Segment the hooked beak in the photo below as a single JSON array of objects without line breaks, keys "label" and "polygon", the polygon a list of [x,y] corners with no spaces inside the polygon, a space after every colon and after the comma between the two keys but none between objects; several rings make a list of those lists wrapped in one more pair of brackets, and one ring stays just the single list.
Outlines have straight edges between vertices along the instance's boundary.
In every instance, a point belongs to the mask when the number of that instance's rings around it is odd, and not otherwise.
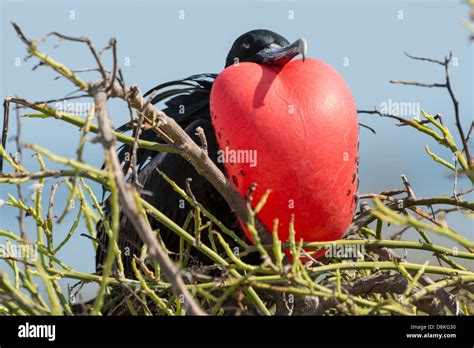
[{"label": "hooked beak", "polygon": [[261,50],[254,56],[255,58],[253,61],[260,64],[279,65],[283,65],[289,62],[291,59],[300,54],[302,55],[303,63],[307,53],[307,43],[305,39],[299,39],[292,44],[282,47],[273,44]]}]

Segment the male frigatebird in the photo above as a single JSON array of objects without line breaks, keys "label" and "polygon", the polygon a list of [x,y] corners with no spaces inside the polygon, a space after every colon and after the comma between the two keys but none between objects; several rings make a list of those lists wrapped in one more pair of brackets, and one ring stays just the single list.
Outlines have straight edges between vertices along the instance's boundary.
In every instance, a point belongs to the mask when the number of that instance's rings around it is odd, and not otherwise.
[{"label": "male frigatebird", "polygon": [[[357,116],[351,93],[344,81],[332,67],[318,60],[305,59],[307,41],[300,39],[292,43],[280,35],[268,30],[253,30],[242,35],[235,40],[227,56],[224,73],[194,75],[182,80],[173,81],[156,86],[146,93],[154,105],[164,101],[166,107],[163,111],[177,122],[196,143],[201,144],[195,129],[201,126],[207,139],[209,156],[243,195],[254,181],[260,190],[256,195],[258,199],[268,189],[273,191],[259,218],[270,231],[275,218],[280,218],[280,239],[287,241],[290,219],[294,219],[298,239],[303,238],[308,241],[337,239],[341,237],[350,222],[355,206],[357,167]],[[191,190],[197,201],[209,210],[226,226],[237,231],[245,239],[244,227],[217,191],[185,160],[178,155],[138,149],[137,156],[138,181],[145,199],[179,225],[183,225],[191,208],[158,172],[157,168],[184,189],[187,179],[191,178]],[[131,256],[139,255],[142,243],[126,215],[121,213],[119,240],[127,276],[133,276],[130,269]],[[257,152],[256,164],[222,160],[222,150],[231,147]],[[179,237],[151,217],[151,224],[170,252],[179,253]],[[106,255],[107,237],[103,225],[99,222],[96,267],[99,273]],[[164,142],[153,130],[145,130],[139,138],[150,141]],[[118,154],[125,167],[132,151],[130,146],[123,146]],[[195,250],[192,255],[202,263],[206,263],[206,258]],[[124,133],[133,129],[133,124],[126,124],[117,130]],[[290,62],[296,56],[301,54],[304,59]],[[207,234],[202,234],[202,242],[207,243]]]}]

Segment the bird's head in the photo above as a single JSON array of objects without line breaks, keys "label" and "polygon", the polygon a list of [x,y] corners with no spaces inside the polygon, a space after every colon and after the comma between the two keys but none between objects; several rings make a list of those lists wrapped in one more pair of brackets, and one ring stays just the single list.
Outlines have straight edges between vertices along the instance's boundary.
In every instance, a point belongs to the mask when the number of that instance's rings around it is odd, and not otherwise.
[{"label": "bird's head", "polygon": [[247,32],[236,39],[231,48],[227,56],[226,63],[226,67],[241,62],[252,62],[260,64],[279,65],[283,65],[299,54],[302,54],[304,60],[307,49],[307,42],[303,39],[299,39],[292,44],[282,36],[272,31],[261,29]]}]

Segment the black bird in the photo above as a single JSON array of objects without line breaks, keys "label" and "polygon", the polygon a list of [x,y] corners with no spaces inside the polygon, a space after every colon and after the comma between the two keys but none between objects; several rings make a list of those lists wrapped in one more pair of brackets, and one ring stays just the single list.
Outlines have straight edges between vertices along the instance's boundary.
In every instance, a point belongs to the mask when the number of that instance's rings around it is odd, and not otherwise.
[{"label": "black bird", "polygon": [[[191,178],[191,189],[197,201],[213,213],[223,224],[237,232],[242,238],[246,238],[238,223],[236,218],[225,201],[207,180],[200,176],[188,162],[176,154],[160,153],[140,148],[137,152],[137,161],[138,181],[141,185],[144,198],[150,203],[179,225],[183,225],[191,207],[188,203],[184,203],[181,196],[175,192],[156,170],[157,167],[176,183],[184,189],[187,178]],[[152,105],[163,102],[167,106],[163,111],[177,122],[195,142],[199,144],[196,128],[201,127],[204,131],[208,144],[208,152],[211,159],[224,172],[223,164],[217,162],[218,147],[215,133],[211,120],[209,104],[210,91],[217,74],[199,74],[180,80],[173,81],[159,85],[149,90],[144,96],[150,96]],[[252,62],[260,64],[284,64],[300,53],[305,55],[306,47],[305,41],[300,39],[291,44],[287,39],[272,31],[259,29],[247,32],[236,39],[227,55],[225,67],[242,62]],[[126,276],[133,277],[130,265],[132,255],[139,255],[142,243],[132,225],[125,214],[121,214],[120,221],[119,246],[122,251]],[[155,220],[150,218],[151,227],[159,232],[161,238],[169,250],[175,253],[179,252],[179,237]],[[98,222],[97,231],[98,246],[96,256],[96,269],[100,273],[105,260],[108,241],[102,222]],[[124,145],[119,150],[119,158],[124,164],[125,170],[132,150],[130,146]],[[140,139],[158,142],[165,142],[152,130],[146,130],[141,134]],[[205,264],[211,261],[195,250],[192,255],[200,262]],[[133,131],[133,124],[127,123],[116,130],[122,132]],[[108,219],[109,207],[106,200],[104,208]],[[207,243],[207,236],[203,233],[202,242]],[[227,240],[232,246],[233,240]]]}]

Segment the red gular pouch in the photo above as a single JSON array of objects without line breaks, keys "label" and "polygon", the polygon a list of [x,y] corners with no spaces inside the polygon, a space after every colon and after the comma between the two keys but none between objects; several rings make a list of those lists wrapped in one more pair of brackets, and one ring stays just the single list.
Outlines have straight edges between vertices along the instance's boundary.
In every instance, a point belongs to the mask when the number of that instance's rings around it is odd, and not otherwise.
[{"label": "red gular pouch", "polygon": [[[278,236],[283,243],[288,240],[290,219],[294,214],[295,240],[307,242],[338,240],[342,237],[352,220],[357,202],[358,123],[355,103],[350,90],[341,75],[331,66],[318,59],[293,60],[282,66],[262,65],[254,63],[242,63],[226,68],[217,78],[212,88],[210,99],[211,115],[220,149],[218,160],[223,162],[229,179],[244,198],[252,183],[257,183],[257,188],[253,194],[252,206],[255,207],[267,190],[271,190],[271,194],[258,216],[268,231],[272,231],[274,219],[279,219]],[[313,256],[318,258],[325,253],[321,250]],[[244,228],[247,235],[251,239],[250,233]]]}]

